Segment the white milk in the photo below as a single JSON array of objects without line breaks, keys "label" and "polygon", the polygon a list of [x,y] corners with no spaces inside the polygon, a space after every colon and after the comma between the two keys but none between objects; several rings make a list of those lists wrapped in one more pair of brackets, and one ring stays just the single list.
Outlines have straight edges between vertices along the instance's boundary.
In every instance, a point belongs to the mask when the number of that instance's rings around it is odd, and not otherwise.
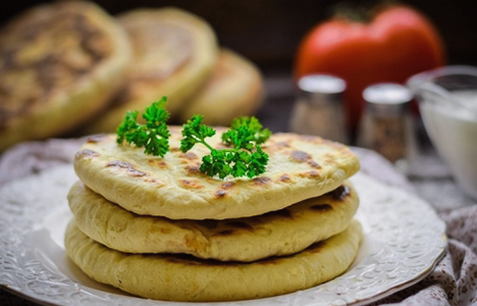
[{"label": "white milk", "polygon": [[424,101],[421,105],[422,114],[426,128],[434,144],[443,158],[447,163],[459,184],[467,194],[476,199],[477,199],[477,90],[473,91],[467,90],[465,91],[455,91],[451,93],[450,99],[459,99],[468,107],[467,109],[453,103],[433,103],[430,101]]}]

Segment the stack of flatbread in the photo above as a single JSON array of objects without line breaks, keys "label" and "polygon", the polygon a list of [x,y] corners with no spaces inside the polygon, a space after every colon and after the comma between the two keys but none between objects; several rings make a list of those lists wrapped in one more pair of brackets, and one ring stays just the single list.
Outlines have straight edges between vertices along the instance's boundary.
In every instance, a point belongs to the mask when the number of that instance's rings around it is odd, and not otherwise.
[{"label": "stack of flatbread", "polygon": [[[248,299],[277,295],[312,287],[342,274],[352,263],[358,251],[362,234],[360,224],[352,219],[358,207],[358,197],[352,185],[346,180],[359,169],[359,163],[355,155],[345,146],[316,137],[291,134],[275,134],[263,145],[270,158],[265,174],[251,179],[228,178],[224,180],[203,175],[199,169],[202,156],[208,152],[199,145],[186,153],[179,151],[180,129],[171,126],[170,151],[163,158],[145,155],[142,148],[117,144],[114,135],[92,136],[77,153],[75,159],[75,170],[81,181],[72,186],[68,196],[69,205],[74,216],[67,229],[65,239],[67,253],[74,263],[91,278],[139,296],[156,299],[183,301],[218,301]],[[220,136],[215,135],[210,141],[213,146],[221,147]]]}]

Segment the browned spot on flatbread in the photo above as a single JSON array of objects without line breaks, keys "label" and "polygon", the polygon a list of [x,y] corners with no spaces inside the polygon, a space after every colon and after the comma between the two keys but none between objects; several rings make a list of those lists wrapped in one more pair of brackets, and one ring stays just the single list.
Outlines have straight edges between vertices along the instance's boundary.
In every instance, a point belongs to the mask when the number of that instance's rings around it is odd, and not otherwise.
[{"label": "browned spot on flatbread", "polygon": [[328,204],[315,204],[317,205],[310,206],[310,209],[317,211],[327,211],[332,209],[332,206]]},{"label": "browned spot on flatbread", "polygon": [[98,143],[102,141],[106,136],[106,134],[95,134],[97,135],[92,135],[87,137],[87,143]]},{"label": "browned spot on flatbread", "polygon": [[162,186],[165,185],[163,182],[157,179],[151,178],[146,177],[144,180],[144,182],[145,182],[158,185]]},{"label": "browned spot on flatbread", "polygon": [[159,229],[161,233],[166,234],[168,234],[172,232],[170,228],[164,228],[162,227]]},{"label": "browned spot on flatbread", "polygon": [[200,166],[198,165],[187,165],[186,167],[185,165],[185,170],[187,171],[189,175],[197,175],[203,173],[200,170]]},{"label": "browned spot on flatbread", "polygon": [[168,164],[162,159],[158,160],[154,159],[148,159],[148,163],[151,165],[156,166],[162,169],[166,169],[168,168]]},{"label": "browned spot on flatbread", "polygon": [[222,183],[221,188],[223,189],[227,189],[225,190],[232,188],[234,185],[235,187],[235,182],[233,182],[229,181],[231,182],[226,182]]},{"label": "browned spot on flatbread", "polygon": [[229,226],[237,228],[245,229],[249,230],[253,230],[253,226],[250,225],[250,224],[240,221],[230,221],[226,223]]},{"label": "browned spot on flatbread", "polygon": [[117,160],[109,162],[106,165],[106,167],[116,167],[124,169],[126,169],[128,173],[132,176],[137,177],[141,177],[146,175],[146,173],[141,171],[134,168],[133,165],[128,162],[124,161]]},{"label": "browned spot on flatbread", "polygon": [[313,160],[312,161],[311,159],[307,161],[307,164],[311,166],[312,168],[321,169],[321,167],[318,163]]},{"label": "browned spot on flatbread", "polygon": [[200,189],[204,187],[204,186],[199,183],[199,182],[195,180],[191,180],[181,179],[183,180],[179,180],[179,184],[180,183],[182,187],[189,189]]},{"label": "browned spot on flatbread", "polygon": [[204,244],[202,243],[197,239],[196,240],[196,236],[192,235],[186,235],[185,238],[185,242],[186,246],[190,249],[199,250],[204,249]]},{"label": "browned spot on flatbread", "polygon": [[261,176],[263,177],[257,177],[253,179],[252,178],[252,182],[256,185],[263,186],[268,184],[271,180],[269,177]]},{"label": "browned spot on flatbread", "polygon": [[224,190],[220,189],[216,191],[215,194],[216,198],[222,198],[226,196],[227,192]]},{"label": "browned spot on flatbread", "polygon": [[198,157],[195,153],[191,152],[186,152],[188,153],[184,153],[180,154],[180,163],[183,164],[187,164],[191,161],[197,160],[198,158]]},{"label": "browned spot on flatbread", "polygon": [[188,153],[183,154],[183,157],[187,159],[188,160],[194,160],[198,159],[198,157],[195,153],[191,152],[186,152]]},{"label": "browned spot on flatbread", "polygon": [[284,174],[280,176],[279,179],[280,182],[288,183],[291,182],[291,179],[289,175],[288,174]]},{"label": "browned spot on flatbread", "polygon": [[132,166],[129,162],[117,160],[109,162],[105,165],[108,167],[112,167],[127,168],[132,167]]},{"label": "browned spot on flatbread", "polygon": [[269,212],[263,215],[264,216],[274,216],[287,218],[291,218],[293,217],[291,213],[287,208],[282,208],[284,209]]},{"label": "browned spot on flatbread", "polygon": [[303,151],[295,150],[293,151],[292,151],[290,156],[291,160],[295,161],[296,162],[305,162],[311,159],[311,155]]},{"label": "browned spot on flatbread", "polygon": [[[165,228],[161,226],[150,226],[152,227],[148,228],[148,233],[153,233],[155,234],[159,233],[166,234],[171,233],[171,229],[169,228]],[[161,222],[162,221],[159,217],[157,222]]]},{"label": "browned spot on flatbread", "polygon": [[351,193],[349,187],[345,185],[342,185],[340,186],[334,190],[328,193],[331,196],[336,200],[343,200]]},{"label": "browned spot on flatbread", "polygon": [[315,170],[310,170],[312,171],[308,171],[296,174],[300,177],[305,178],[319,178],[320,176],[319,172]]},{"label": "browned spot on flatbread", "polygon": [[79,151],[75,154],[75,159],[86,158],[91,158],[96,157],[100,155],[98,152],[88,149],[83,149]]}]

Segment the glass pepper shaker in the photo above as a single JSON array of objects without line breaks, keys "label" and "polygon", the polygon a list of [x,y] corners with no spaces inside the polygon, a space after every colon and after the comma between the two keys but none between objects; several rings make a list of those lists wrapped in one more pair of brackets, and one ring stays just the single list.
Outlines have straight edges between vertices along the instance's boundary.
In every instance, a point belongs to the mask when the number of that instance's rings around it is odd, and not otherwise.
[{"label": "glass pepper shaker", "polygon": [[379,83],[370,86],[365,89],[363,93],[363,97],[365,102],[365,108],[359,131],[358,145],[377,151],[392,162],[397,162],[411,155],[414,141],[412,123],[412,119],[410,111],[410,103],[413,97],[410,91],[405,87],[396,83]]},{"label": "glass pepper shaker", "polygon": [[346,88],[346,82],[342,79],[331,75],[321,74],[312,74],[300,78],[297,85],[298,89],[297,98],[294,108],[290,124],[290,129],[294,132],[303,134],[316,135],[328,139],[345,143],[348,141],[345,124],[344,108],[343,101],[343,94]]}]

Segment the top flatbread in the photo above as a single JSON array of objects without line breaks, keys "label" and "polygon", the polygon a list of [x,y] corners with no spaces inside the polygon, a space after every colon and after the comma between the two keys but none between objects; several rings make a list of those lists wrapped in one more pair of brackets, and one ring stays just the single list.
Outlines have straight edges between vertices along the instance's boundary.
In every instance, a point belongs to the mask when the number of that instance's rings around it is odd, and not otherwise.
[{"label": "top flatbread", "polygon": [[[264,149],[269,155],[270,159],[265,173],[253,179],[231,179],[223,180],[206,176],[199,171],[202,156],[209,152],[203,146],[197,145],[190,151],[184,154],[179,150],[180,128],[171,127],[170,150],[163,158],[143,154],[144,149],[126,145],[117,145],[115,135],[96,136],[89,139],[76,154],[74,164],[77,175],[89,188],[122,207],[137,214],[163,216],[172,219],[226,219],[253,216],[280,209],[309,198],[316,197],[335,189],[347,178],[359,170],[359,160],[346,146],[317,137],[283,133],[275,134],[265,143]],[[221,146],[220,138],[223,129],[219,129],[217,134],[208,141],[216,147]]]}]

